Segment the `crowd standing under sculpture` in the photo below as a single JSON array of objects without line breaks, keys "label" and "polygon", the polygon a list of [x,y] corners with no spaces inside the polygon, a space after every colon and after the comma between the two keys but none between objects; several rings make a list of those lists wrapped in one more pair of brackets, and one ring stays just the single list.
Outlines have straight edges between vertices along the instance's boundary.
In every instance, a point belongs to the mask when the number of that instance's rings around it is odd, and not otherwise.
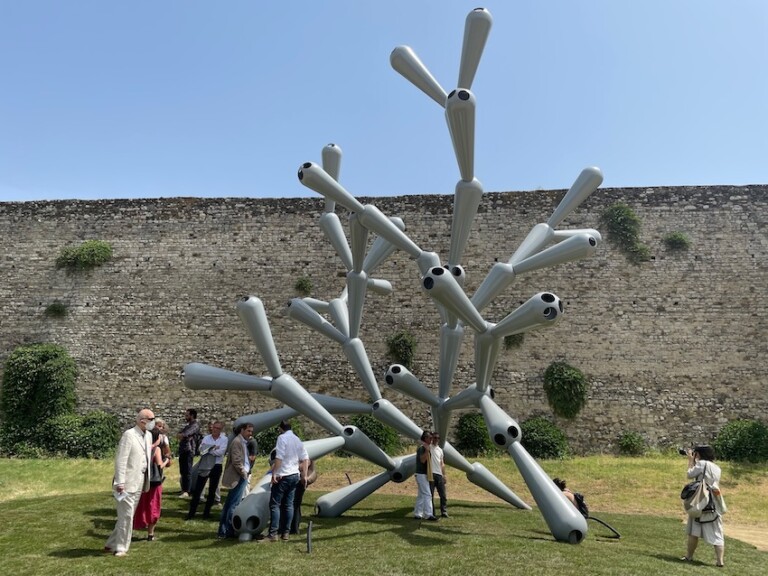
[{"label": "crowd standing under sculpture", "polygon": [[[481,312],[521,274],[592,256],[601,237],[595,229],[556,229],[602,182],[601,170],[591,167],[584,169],[546,222],[535,225],[506,263],[496,262],[471,298],[464,292],[465,273],[461,260],[484,188],[474,175],[474,138],[476,99],[471,88],[493,20],[487,9],[477,8],[466,17],[457,88],[447,93],[408,46],[396,47],[389,58],[394,69],[443,108],[461,177],[455,189],[449,256],[445,265],[436,253],[423,250],[406,234],[402,219],[385,215],[372,204],[364,205],[338,183],[342,150],[332,143],[322,149],[322,166],[307,161],[298,171],[299,182],[326,198],[320,226],[347,270],[346,285],[339,296],[327,301],[311,298],[295,298],[288,303],[287,315],[338,344],[354,369],[370,399],[369,403],[311,393],[281,367],[263,303],[254,295],[238,301],[236,310],[265,363],[270,376],[260,378],[194,362],[184,367],[183,380],[189,388],[253,391],[271,396],[284,404],[283,408],[240,417],[234,425],[251,423],[257,432],[300,413],[330,433],[330,437],[304,443],[311,461],[341,448],[382,467],[381,473],[318,498],[315,512],[321,517],[337,517],[390,481],[403,482],[415,473],[415,454],[393,459],[356,427],[339,423],[335,414],[368,414],[416,442],[424,430],[383,397],[359,333],[366,292],[392,293],[391,283],[372,274],[397,249],[416,263],[423,289],[434,301],[441,320],[437,396],[401,364],[390,365],[384,380],[389,387],[429,405],[435,431],[445,440],[453,410],[475,407],[481,411],[493,443],[511,455],[555,539],[580,543],[587,533],[587,522],[521,444],[521,426],[494,402],[491,382],[501,343],[506,336],[554,325],[564,313],[561,299],[549,292],[537,293],[496,324],[485,319]],[[269,527],[269,475],[262,477],[236,509],[233,523],[242,541],[249,540]],[[443,439],[445,463],[466,473],[467,479],[516,507],[531,508],[480,463],[471,463]],[[474,336],[475,383],[451,397],[454,374],[467,328]],[[349,211],[349,243],[335,209],[337,204]],[[369,233],[377,235],[366,254]]]}]

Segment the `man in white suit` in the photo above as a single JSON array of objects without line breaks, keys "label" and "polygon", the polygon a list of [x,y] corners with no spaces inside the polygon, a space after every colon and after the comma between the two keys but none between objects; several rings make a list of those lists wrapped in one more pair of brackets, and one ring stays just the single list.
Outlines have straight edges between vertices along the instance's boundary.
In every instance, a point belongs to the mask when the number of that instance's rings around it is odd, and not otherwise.
[{"label": "man in white suit", "polygon": [[126,556],[131,542],[133,519],[142,491],[146,492],[149,488],[148,472],[152,443],[150,431],[154,428],[155,421],[153,412],[146,408],[137,413],[136,426],[123,432],[116,455],[113,485],[114,494],[117,501],[117,521],[114,529],[107,541],[104,550],[118,556]]}]

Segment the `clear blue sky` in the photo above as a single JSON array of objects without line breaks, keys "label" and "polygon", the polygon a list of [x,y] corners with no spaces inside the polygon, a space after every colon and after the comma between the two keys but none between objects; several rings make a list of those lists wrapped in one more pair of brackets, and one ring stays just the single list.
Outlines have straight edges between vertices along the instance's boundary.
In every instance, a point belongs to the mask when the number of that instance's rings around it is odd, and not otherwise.
[{"label": "clear blue sky", "polygon": [[391,69],[388,55],[396,45],[410,44],[447,92],[456,87],[465,16],[478,5],[489,9],[495,20],[472,88],[478,100],[475,173],[487,191],[568,188],[584,166],[600,166],[607,187],[768,183],[768,0],[498,0],[486,2],[451,0],[160,1],[0,0],[0,201],[198,196],[203,197],[273,197],[314,196],[295,177],[302,161],[319,161],[322,147],[332,141],[344,150],[340,181],[354,196],[453,193],[459,174],[441,108]]}]

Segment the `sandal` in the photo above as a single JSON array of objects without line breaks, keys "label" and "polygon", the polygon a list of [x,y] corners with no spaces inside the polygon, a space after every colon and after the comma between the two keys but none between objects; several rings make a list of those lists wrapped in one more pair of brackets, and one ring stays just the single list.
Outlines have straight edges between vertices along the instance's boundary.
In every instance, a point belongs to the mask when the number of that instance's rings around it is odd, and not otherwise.
[{"label": "sandal", "polygon": [[150,542],[155,540],[155,536],[153,535],[148,535],[147,537],[147,541],[151,541]]}]

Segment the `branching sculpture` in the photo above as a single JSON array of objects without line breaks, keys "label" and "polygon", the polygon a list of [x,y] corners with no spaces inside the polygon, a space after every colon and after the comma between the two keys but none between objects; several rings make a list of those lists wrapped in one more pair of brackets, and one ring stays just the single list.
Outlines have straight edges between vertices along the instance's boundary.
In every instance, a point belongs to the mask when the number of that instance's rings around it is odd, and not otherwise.
[{"label": "branching sculpture", "polygon": [[[382,473],[318,498],[315,512],[322,517],[337,517],[391,480],[401,483],[415,473],[415,455],[392,459],[356,427],[341,425],[334,414],[368,414],[417,441],[423,430],[382,396],[359,333],[366,291],[391,294],[392,284],[372,274],[397,249],[416,262],[424,291],[434,300],[441,322],[437,397],[403,365],[391,365],[384,376],[387,386],[430,406],[434,426],[445,439],[452,411],[474,406],[481,411],[493,443],[511,455],[556,540],[580,543],[588,531],[586,521],[521,444],[521,427],[494,402],[491,382],[503,337],[556,324],[564,313],[561,300],[549,291],[536,294],[496,324],[486,320],[480,312],[521,274],[588,257],[593,254],[602,237],[595,229],[556,229],[603,181],[599,168],[585,168],[547,221],[536,225],[506,263],[495,263],[471,298],[464,292],[465,272],[460,263],[484,189],[474,175],[474,133],[476,98],[470,89],[493,21],[489,12],[481,7],[467,15],[457,87],[447,94],[409,46],[396,47],[390,57],[393,68],[443,108],[461,176],[455,190],[449,258],[444,266],[437,254],[423,250],[406,234],[402,219],[385,215],[372,204],[363,205],[338,182],[342,151],[333,143],[322,149],[322,166],[305,162],[298,171],[299,182],[326,198],[320,227],[348,271],[344,291],[334,299],[295,298],[288,303],[287,315],[340,345],[370,398],[371,404],[310,393],[281,367],[262,301],[252,296],[241,299],[235,307],[266,365],[270,376],[260,378],[196,363],[184,366],[184,385],[194,389],[248,390],[268,395],[285,404],[283,408],[240,417],[235,424],[252,423],[257,431],[277,424],[282,419],[301,414],[329,432],[331,437],[304,443],[313,460],[341,448],[381,466]],[[242,540],[249,540],[269,525],[269,476],[263,477],[235,511],[235,526]],[[443,445],[447,464],[463,471],[472,482],[520,509],[531,508],[479,463],[470,463],[447,442]],[[461,345],[467,329],[474,334],[476,383],[450,397]],[[349,211],[349,244],[335,209],[337,204]],[[367,254],[369,232],[377,235]]]}]

